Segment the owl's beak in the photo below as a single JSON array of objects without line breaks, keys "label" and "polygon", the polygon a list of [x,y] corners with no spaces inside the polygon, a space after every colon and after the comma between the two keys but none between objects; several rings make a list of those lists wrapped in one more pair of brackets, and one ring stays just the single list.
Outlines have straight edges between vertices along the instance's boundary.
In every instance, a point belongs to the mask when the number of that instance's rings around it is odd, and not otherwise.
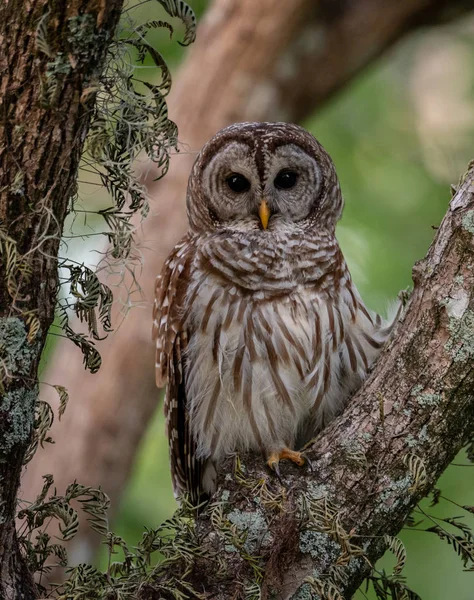
[{"label": "owl's beak", "polygon": [[263,227],[263,229],[267,230],[268,223],[271,213],[270,209],[266,200],[262,198],[260,205],[259,204],[258,214]]}]

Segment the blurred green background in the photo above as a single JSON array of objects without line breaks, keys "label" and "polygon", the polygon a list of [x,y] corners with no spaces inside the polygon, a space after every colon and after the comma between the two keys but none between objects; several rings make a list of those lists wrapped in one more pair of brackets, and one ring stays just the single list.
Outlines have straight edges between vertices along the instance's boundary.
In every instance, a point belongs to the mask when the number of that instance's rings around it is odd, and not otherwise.
[{"label": "blurred green background", "polygon": [[[338,237],[362,296],[371,308],[384,312],[399,291],[411,285],[411,268],[425,253],[450,199],[450,183],[456,182],[474,156],[474,68],[473,20],[446,27],[427,30],[408,37],[361,75],[304,124],[321,141],[335,161],[346,202],[344,216],[338,229]],[[133,545],[141,536],[144,527],[158,526],[175,508],[168,467],[168,454],[161,405],[141,445],[134,470],[112,529]],[[463,572],[461,562],[449,546],[431,534],[406,530],[400,536],[407,548],[408,558],[405,570],[408,584],[425,600],[471,600],[474,596],[474,573]],[[474,471],[466,467],[451,466],[438,484],[446,496],[461,504],[474,504]],[[185,50],[169,40],[167,30],[158,30],[151,33],[150,40],[162,53],[175,73]],[[163,18],[158,7],[148,4],[135,10],[132,16],[139,21]],[[459,515],[463,511],[445,502],[434,509],[440,515]],[[148,62],[139,75],[152,80],[156,72]],[[201,0],[190,3],[199,15],[204,11],[207,1]],[[388,557],[381,562],[389,569],[394,562]],[[101,553],[98,562],[104,565],[105,553]],[[176,38],[182,32],[177,25]],[[467,462],[461,455],[457,462]]]}]

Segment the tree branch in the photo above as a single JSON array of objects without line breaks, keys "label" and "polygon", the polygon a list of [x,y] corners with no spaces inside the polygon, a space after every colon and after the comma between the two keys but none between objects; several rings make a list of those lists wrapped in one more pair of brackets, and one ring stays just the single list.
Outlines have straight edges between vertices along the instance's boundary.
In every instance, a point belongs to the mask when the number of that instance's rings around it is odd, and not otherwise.
[{"label": "tree branch", "polygon": [[[247,456],[233,478],[234,458],[227,461],[221,475],[218,490],[210,505],[195,521],[199,555],[191,562],[169,565],[159,576],[163,578],[170,572],[206,598],[242,598],[262,577],[262,598],[302,598],[307,576],[321,598],[350,598],[388,547],[384,536],[396,534],[420,499],[428,494],[439,476],[472,434],[474,421],[474,168],[472,164],[451,203],[426,257],[416,265],[413,274],[415,286],[404,318],[392,343],[384,350],[368,380],[343,413],[317,437],[307,453],[313,468],[304,475],[293,466],[285,468],[282,485],[265,471],[261,457]],[[150,586],[143,594],[143,598],[161,598]]]},{"label": "tree branch", "polygon": [[58,2],[12,0],[0,3],[0,344],[0,597],[7,599],[35,597],[36,587],[20,552],[15,530],[17,496],[24,459],[32,435],[38,391],[37,370],[48,329],[54,318],[58,281],[57,255],[70,198],[74,193],[79,162],[96,94],[85,97],[83,93],[102,70],[110,41],[121,11],[122,0]]}]

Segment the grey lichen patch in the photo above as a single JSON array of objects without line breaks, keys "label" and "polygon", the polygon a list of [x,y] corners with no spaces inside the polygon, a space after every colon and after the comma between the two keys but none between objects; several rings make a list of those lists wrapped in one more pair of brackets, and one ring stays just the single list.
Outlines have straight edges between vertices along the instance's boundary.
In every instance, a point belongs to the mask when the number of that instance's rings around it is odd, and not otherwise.
[{"label": "grey lichen patch", "polygon": [[432,407],[437,405],[441,402],[443,398],[441,394],[436,394],[424,393],[416,396],[416,401],[422,406],[432,406]]},{"label": "grey lichen patch", "polygon": [[0,428],[1,433],[0,452],[0,461],[4,460],[16,445],[25,446],[29,441],[34,421],[34,412],[35,404],[38,394],[38,390],[36,386],[32,389],[22,388],[11,391],[5,394],[2,398],[0,404],[0,415],[3,422]]},{"label": "grey lichen patch", "polygon": [[[40,352],[40,341],[41,333],[38,332],[35,340],[29,343],[27,328],[21,319],[14,317],[0,318],[0,360],[2,383],[5,391],[0,401],[0,460],[4,460],[16,445],[25,445],[29,440],[33,426],[35,405],[38,393],[37,385],[31,386],[29,382]],[[7,387],[7,382],[13,382],[13,384]],[[23,376],[27,381],[21,381]]]},{"label": "grey lichen patch", "polygon": [[424,389],[424,385],[418,384],[411,389],[410,395],[415,398],[416,402],[421,406],[426,407],[430,406],[433,407],[437,405],[442,401],[443,397],[441,394],[431,393],[419,393]]},{"label": "grey lichen patch", "polygon": [[418,433],[416,437],[410,434],[406,436],[406,440],[407,446],[411,448],[415,448],[419,446],[424,444],[428,439],[427,428],[425,424]]},{"label": "grey lichen patch", "polygon": [[412,476],[408,474],[403,477],[394,481],[390,481],[385,490],[380,495],[380,502],[376,510],[377,513],[388,514],[395,509],[409,504],[411,499],[409,490],[412,484]]},{"label": "grey lichen patch", "polygon": [[462,220],[462,225],[465,230],[474,235],[474,211],[472,210],[467,212],[464,216]]},{"label": "grey lichen patch", "polygon": [[450,317],[448,325],[448,329],[450,336],[444,347],[455,362],[463,362],[470,360],[474,357],[474,312],[470,310],[466,310],[462,318],[460,319],[454,317]]},{"label": "grey lichen patch", "polygon": [[24,375],[29,377],[34,360],[38,360],[40,346],[39,344],[40,332],[36,335],[36,340],[31,343],[28,340],[28,333],[25,325],[21,319],[14,317],[0,318],[0,360],[2,364],[2,371],[10,378],[16,377]]},{"label": "grey lichen patch", "polygon": [[468,292],[462,287],[459,287],[451,292],[449,297],[444,299],[446,301],[443,304],[446,310],[448,317],[457,320],[461,320],[463,317],[469,305],[470,300]]},{"label": "grey lichen patch", "polygon": [[313,591],[311,587],[308,583],[304,583],[291,598],[290,600],[320,600],[320,597]]},{"label": "grey lichen patch", "polygon": [[242,512],[238,510],[234,510],[227,515],[230,522],[236,526],[240,533],[245,535],[245,542],[243,546],[244,550],[250,554],[258,553],[261,547],[271,544],[271,535],[268,530],[268,526],[261,510],[257,510],[253,512]]},{"label": "grey lichen patch", "polygon": [[308,481],[307,491],[308,495],[314,500],[320,499],[328,496],[328,491],[329,491],[327,486],[323,484],[318,484],[313,481]]},{"label": "grey lichen patch", "polygon": [[353,574],[360,572],[365,562],[365,558],[361,556],[362,557],[352,557],[348,563],[345,567],[346,582]]},{"label": "grey lichen patch", "polygon": [[351,437],[353,438],[346,438],[342,440],[340,444],[343,449],[348,453],[350,454],[360,452],[363,448],[362,444],[361,443],[356,437]]},{"label": "grey lichen patch", "polygon": [[309,554],[314,559],[322,560],[325,564],[330,564],[335,561],[341,552],[341,546],[333,540],[328,534],[315,531],[307,530],[300,533],[300,537],[299,548],[302,553]]},{"label": "grey lichen patch", "polygon": [[[83,14],[68,19],[68,40],[71,65],[74,68],[94,67],[100,63],[98,52],[101,52],[109,36],[107,28],[98,29],[96,25],[96,17],[90,14]],[[90,74],[97,75],[100,73]]]},{"label": "grey lichen patch", "polygon": [[419,384],[416,384],[412,389],[410,393],[411,396],[415,396],[419,394],[423,389],[423,385]]},{"label": "grey lichen patch", "polygon": [[454,277],[453,281],[454,285],[458,286],[462,286],[464,283],[464,279],[463,275],[458,275]]}]

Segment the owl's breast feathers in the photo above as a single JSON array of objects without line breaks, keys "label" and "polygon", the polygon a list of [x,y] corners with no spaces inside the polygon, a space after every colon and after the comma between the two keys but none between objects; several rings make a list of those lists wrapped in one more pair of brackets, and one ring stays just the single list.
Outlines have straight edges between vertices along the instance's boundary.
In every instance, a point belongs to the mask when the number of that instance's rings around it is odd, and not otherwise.
[{"label": "owl's breast feathers", "polygon": [[[333,235],[321,233],[312,239],[270,237],[263,231],[254,236],[188,236],[176,246],[164,268],[156,290],[154,329],[157,342],[157,381],[159,386],[172,378],[182,386],[184,397],[180,406],[172,385],[168,385],[166,408],[168,416],[178,409],[186,413],[179,418],[187,426],[188,445],[194,443],[193,460],[204,461],[209,457],[218,460],[230,451],[252,449],[266,451],[292,445],[313,433],[342,406],[349,395],[360,384],[392,328],[366,309],[351,279],[341,252]],[[174,425],[168,432],[173,455],[173,436],[183,436],[174,413]]]},{"label": "owl's breast feathers", "polygon": [[332,289],[338,285],[342,275],[347,271],[340,249],[334,237],[323,232],[309,239],[299,233],[286,235],[255,231],[245,235],[237,233],[232,235],[214,234],[202,239],[197,255],[198,269],[211,275],[225,287],[230,284],[239,288],[240,293],[251,295],[250,299],[269,300],[290,294],[302,286],[321,290]]}]

